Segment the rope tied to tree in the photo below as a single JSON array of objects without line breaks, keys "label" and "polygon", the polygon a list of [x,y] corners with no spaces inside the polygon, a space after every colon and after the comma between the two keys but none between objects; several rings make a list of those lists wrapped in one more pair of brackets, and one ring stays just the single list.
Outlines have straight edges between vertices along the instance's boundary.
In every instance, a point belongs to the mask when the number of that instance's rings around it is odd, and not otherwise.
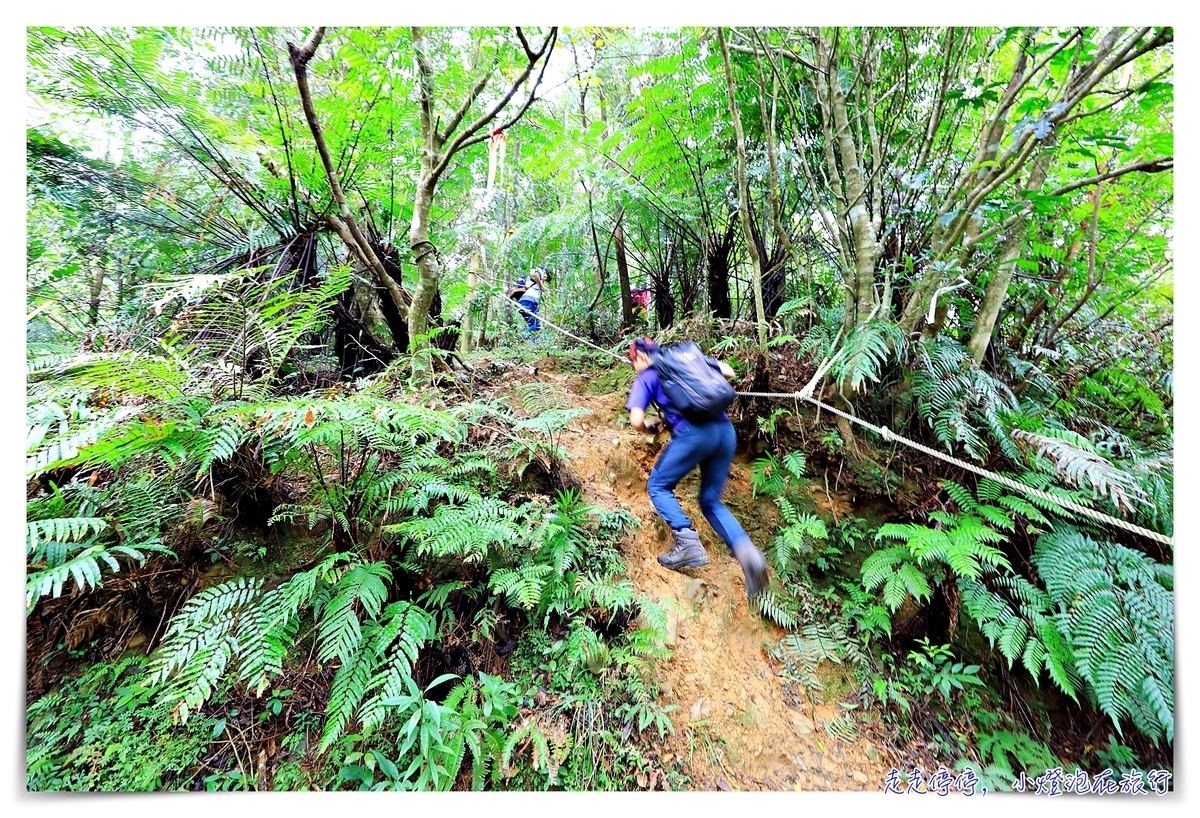
[{"label": "rope tied to tree", "polygon": [[[1068,499],[1059,497],[949,455],[897,434],[886,427],[876,425],[824,403],[811,396],[815,383],[837,356],[820,366],[816,375],[802,391],[787,393],[747,391],[736,391],[737,395],[743,397],[786,398],[806,401],[822,409],[878,434],[887,442],[900,443],[928,455],[1004,485],[1093,519],[1173,547],[1173,538],[1087,507]],[[600,347],[540,317],[540,322],[623,363],[628,359]],[[529,312],[518,303],[518,308],[524,313]]]}]

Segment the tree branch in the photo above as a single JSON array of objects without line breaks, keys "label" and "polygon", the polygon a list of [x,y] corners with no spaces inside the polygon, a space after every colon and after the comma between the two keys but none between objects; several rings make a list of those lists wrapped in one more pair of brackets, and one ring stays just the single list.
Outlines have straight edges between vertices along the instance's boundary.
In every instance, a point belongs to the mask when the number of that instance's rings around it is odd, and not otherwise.
[{"label": "tree branch", "polygon": [[1173,169],[1173,156],[1165,156],[1132,164],[1116,170],[1074,182],[1054,190],[1050,195],[1055,196],[1064,194],[1089,185],[1098,184],[1107,180],[1119,177],[1131,172],[1158,173]]},{"label": "tree branch", "polygon": [[325,27],[319,27],[302,47],[298,48],[293,43],[287,42],[290,60],[294,70],[304,112],[325,170],[327,179],[341,216],[353,239],[361,256],[375,275],[379,283],[388,290],[398,310],[403,314],[407,306],[399,288],[388,274],[359,228],[351,213],[335,169],[320,125],[316,117],[307,78],[306,66],[324,36]]},{"label": "tree branch", "polygon": [[490,109],[464,129],[462,133],[450,143],[433,169],[433,178],[438,178],[445,170],[450,160],[458,151],[487,138],[487,134],[477,133],[495,119],[507,105],[527,79],[538,61],[545,57],[537,79],[520,109],[511,117],[499,126],[498,130],[506,130],[522,118],[535,99],[536,89],[543,77],[549,60],[549,53],[557,36],[558,28],[553,26],[537,52],[530,51],[525,41],[523,32],[518,26],[516,30],[528,57],[526,67],[510,86],[508,92]]}]

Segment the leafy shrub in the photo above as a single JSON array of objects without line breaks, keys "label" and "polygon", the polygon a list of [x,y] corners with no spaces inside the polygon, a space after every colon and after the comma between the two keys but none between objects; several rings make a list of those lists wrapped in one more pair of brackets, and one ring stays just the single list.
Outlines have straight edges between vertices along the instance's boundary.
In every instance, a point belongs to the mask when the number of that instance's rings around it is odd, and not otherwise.
[{"label": "leafy shrub", "polygon": [[79,677],[65,680],[58,689],[29,704],[26,713],[26,785],[30,791],[153,791],[189,789],[196,766],[212,735],[212,720],[196,719],[185,725],[175,724],[169,702],[157,700],[137,683],[145,664],[145,658],[126,658],[114,663],[95,664]]}]

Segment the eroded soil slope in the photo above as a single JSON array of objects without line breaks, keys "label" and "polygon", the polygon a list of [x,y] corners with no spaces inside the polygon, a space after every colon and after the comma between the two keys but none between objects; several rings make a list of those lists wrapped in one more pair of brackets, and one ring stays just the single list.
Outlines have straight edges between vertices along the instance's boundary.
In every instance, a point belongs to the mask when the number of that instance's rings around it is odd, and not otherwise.
[{"label": "eroded soil slope", "polygon": [[[669,546],[670,535],[653,510],[645,491],[645,481],[663,442],[630,430],[623,407],[624,394],[585,395],[586,379],[540,370],[535,378],[558,385],[574,404],[592,412],[571,422],[560,439],[589,503],[611,509],[626,508],[641,524],[627,536],[623,549],[635,587],[668,608],[673,657],[658,664],[663,702],[677,705],[672,715],[676,733],[666,741],[661,760],[665,767],[679,763],[698,789],[786,790],[881,790],[887,770],[896,765],[887,749],[860,729],[853,741],[841,741],[826,730],[826,723],[842,714],[835,684],[827,684],[824,704],[814,704],[799,690],[784,684],[766,648],[785,634],[749,607],[741,570],[700,514],[695,499],[699,479],[694,472],[676,490],[687,513],[694,518],[710,557],[710,564],[682,573],[662,568],[655,557]],[[761,548],[769,542],[776,519],[772,502],[751,496],[747,464],[738,461],[723,499]]]}]

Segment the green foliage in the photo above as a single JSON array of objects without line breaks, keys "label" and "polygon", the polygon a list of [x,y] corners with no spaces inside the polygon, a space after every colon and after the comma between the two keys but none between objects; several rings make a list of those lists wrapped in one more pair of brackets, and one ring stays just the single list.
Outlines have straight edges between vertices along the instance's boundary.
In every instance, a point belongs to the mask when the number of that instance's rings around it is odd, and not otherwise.
[{"label": "green foliage", "polygon": [[932,592],[928,578],[915,563],[907,546],[893,546],[875,551],[861,565],[863,587],[870,592],[882,585],[884,602],[891,611],[897,611],[909,596],[918,601],[929,599]]},{"label": "green foliage", "polygon": [[462,505],[444,504],[437,507],[430,517],[416,517],[401,523],[385,526],[384,532],[403,535],[411,542],[410,553],[414,556],[426,560],[458,559],[468,564],[488,562],[508,553],[513,546],[528,539],[528,517],[539,510],[529,504],[516,506],[496,498],[477,498]]},{"label": "green foliage", "polygon": [[347,735],[338,744],[351,749],[343,755],[338,777],[340,781],[363,790],[448,790],[455,783],[468,751],[471,755],[471,788],[481,790],[490,778],[496,781],[506,739],[505,728],[517,712],[517,691],[515,685],[481,672],[478,679],[468,678],[454,686],[441,703],[428,697],[429,691],[455,678],[449,674],[438,677],[421,691],[410,677],[406,680],[403,690],[383,701],[391,716],[388,726],[374,737]]},{"label": "green foliage", "polygon": [[[186,601],[152,664],[167,711],[185,719],[227,682],[262,692],[290,658],[313,655],[337,672],[321,743],[347,774],[327,786],[446,789],[471,758],[473,786],[645,787],[655,771],[642,747],[670,723],[654,703],[649,664],[661,656],[662,611],[634,592],[612,543],[633,518],[596,513],[569,496],[547,503],[505,480],[554,475],[567,457],[559,435],[580,413],[556,385],[516,385],[514,405],[461,403],[444,412],[426,383],[398,397],[395,374],[287,398],[330,372],[333,315],[366,321],[372,283],[353,279],[328,216],[333,205],[287,70],[287,43],[304,42],[302,28],[31,28],[27,33],[28,93],[56,115],[27,134],[28,402],[27,604],[97,588],[113,572],[180,543],[188,499],[206,523],[229,487],[269,492],[275,523],[308,526],[316,569],[265,566]],[[574,29],[554,55],[575,62],[577,101],[541,97],[509,131],[508,158],[488,203],[474,207],[488,159],[484,144],[469,145],[442,174],[429,228],[442,262],[440,294],[450,318],[466,305],[463,254],[476,249],[497,278],[544,261],[560,273],[544,304],[556,321],[602,344],[617,342],[614,224],[621,224],[633,272],[665,276],[656,295],[685,313],[711,306],[703,273],[726,274],[735,305],[750,301],[737,206],[775,216],[760,237],[769,256],[788,246],[767,364],[794,344],[800,358],[824,359],[847,332],[830,377],[900,423],[910,398],[939,446],[997,467],[997,457],[1038,470],[1017,478],[1064,498],[1099,502],[1156,531],[1173,531],[1171,163],[1105,179],[1095,202],[1076,187],[1098,171],[1173,154],[1170,29],[1152,29],[1117,72],[1091,86],[1075,77],[1109,35],[1103,28],[842,30],[832,55],[845,80],[848,121],[867,122],[863,75],[897,95],[873,112],[884,150],[857,157],[865,176],[895,182],[873,224],[887,226],[870,258],[825,232],[846,222],[841,154],[826,163],[828,107],[797,63],[762,61],[763,82],[778,90],[769,123],[757,115],[755,61],[736,53],[737,102],[749,131],[749,203],[731,200],[735,159],[719,53],[699,30]],[[834,573],[864,538],[805,513],[799,453],[755,462],[752,489],[774,500],[783,523],[767,550],[776,582],[757,599],[761,614],[789,630],[792,675],[810,685],[820,663],[889,631],[890,613],[953,580],[967,617],[1001,657],[1148,735],[1173,739],[1172,567],[1063,524],[1062,509],[982,481],[974,492],[947,482],[951,505],[919,525],[886,525],[841,604],[817,605],[807,571]],[[421,150],[420,106],[396,84],[415,57],[409,29],[332,27],[309,67],[313,101],[359,226],[412,277],[404,226],[415,179],[391,159]],[[459,104],[469,124],[523,57],[509,30],[426,30],[442,125]],[[468,626],[479,640],[524,621],[535,658],[516,686],[468,677],[438,704],[411,674],[420,652]],[[1026,240],[981,369],[962,346],[1008,239]],[[937,298],[948,310],[919,345],[892,322],[954,274],[968,285]],[[663,336],[697,331],[724,351],[759,354],[734,323],[704,317],[657,328]],[[731,39],[813,61],[815,30],[728,31]],[[856,326],[845,284],[871,258],[879,318]],[[1033,751],[1003,737],[985,749],[993,766],[1034,763]],[[1038,56],[1007,111],[996,110],[1020,50]],[[441,349],[438,362],[462,394],[489,390]],[[70,773],[86,788],[102,777],[94,748]],[[212,771],[209,789],[247,787],[253,778],[242,771]],[[140,725],[116,719],[106,739],[129,749]],[[972,675],[926,653],[928,680]],[[854,480],[894,492],[885,475],[849,463]],[[612,367],[589,388],[623,389],[629,367]],[[971,158],[1004,116],[995,159]],[[504,337],[508,306],[481,327],[493,342]],[[757,423],[772,438],[788,410],[779,406]],[[1019,189],[1030,177],[1026,160],[1047,171],[1043,189]],[[1055,94],[1079,86],[1089,89],[1069,111]],[[813,439],[840,458],[842,437],[817,432]],[[972,682],[948,690],[969,711]],[[483,65],[499,67],[491,83],[477,85]],[[970,219],[969,244],[952,234]],[[688,735],[716,745],[700,724]],[[138,743],[155,760],[172,752]]]},{"label": "green foliage", "polygon": [[26,710],[26,787],[31,791],[78,791],[141,792],[188,789],[195,767],[212,734],[211,722],[197,719],[184,726],[174,724],[169,704],[156,700],[138,685],[138,677],[146,660],[132,656],[118,662],[95,664],[80,676],[64,680],[59,688],[31,703]]},{"label": "green foliage", "polygon": [[843,620],[854,625],[859,636],[866,645],[873,639],[891,635],[892,625],[890,614],[887,607],[876,602],[875,597],[860,585],[849,582],[842,582],[839,587],[846,593],[841,603]]},{"label": "green foliage", "polygon": [[927,639],[919,639],[919,649],[908,652],[903,664],[898,664],[893,656],[886,654],[882,657],[887,670],[872,681],[872,692],[884,708],[906,714],[911,712],[915,702],[920,701],[945,717],[950,717],[962,707],[965,697],[969,695],[968,687],[982,687],[984,683],[980,676],[981,666],[955,661],[950,645],[934,645]]},{"label": "green foliage", "polygon": [[[1035,776],[1059,767],[1060,763],[1045,745],[1024,734],[1001,730],[976,734],[976,747],[979,761],[982,765],[981,771],[978,764],[974,765],[980,780],[980,785],[992,792],[1012,792],[1012,783],[1019,778],[1021,773]],[[960,762],[960,768],[967,762]]]},{"label": "green foliage", "polygon": [[[532,531],[533,548],[524,554],[516,566],[497,570],[491,575],[490,584],[493,591],[507,599],[511,605],[528,610],[535,619],[546,623],[551,615],[568,617],[593,600],[577,593],[591,588],[593,598],[598,584],[583,582],[581,577],[590,555],[588,549],[590,539],[585,524],[593,510],[583,504],[577,491],[559,493],[554,510],[547,509]],[[631,593],[616,600],[629,601],[632,597]]]},{"label": "green foliage", "polygon": [[1092,444],[1080,435],[1064,430],[1056,430],[1050,434],[1037,434],[1022,430],[1015,430],[1013,436],[1017,440],[1035,450],[1029,458],[1033,466],[1045,468],[1048,462],[1051,471],[1071,486],[1090,489],[1093,497],[1100,497],[1122,511],[1130,511],[1135,501],[1144,503],[1147,497],[1132,475],[1119,469],[1097,452]]},{"label": "green foliage", "polygon": [[1018,411],[1017,399],[1009,387],[974,364],[970,354],[964,346],[940,336],[936,342],[919,345],[911,374],[912,393],[920,416],[934,431],[935,438],[952,452],[955,445],[961,444],[968,455],[979,461],[986,461],[989,448],[984,432],[1014,461],[1020,461],[1020,455],[1008,432],[1011,425],[1009,416]]},{"label": "green foliage", "polygon": [[1059,687],[1076,701],[1081,682],[1075,664],[1076,660],[1068,643],[1062,637],[1051,617],[1050,599],[1046,592],[1019,575],[1002,575],[992,579],[995,591],[982,581],[966,577],[958,578],[957,583],[964,610],[971,616],[991,645],[997,647],[1011,668],[1018,659],[1036,682],[1044,668]]},{"label": "green foliage", "polygon": [[[908,557],[919,566],[932,565],[945,565],[952,574],[978,578],[988,566],[1012,569],[1006,556],[990,544],[1004,541],[1005,537],[976,517],[934,510],[929,516],[940,528],[929,528],[921,525],[888,523],[880,528],[876,537],[906,541]],[[880,584],[880,577],[873,564],[869,573],[864,562],[864,577],[871,576],[870,582],[865,583],[870,589]]]},{"label": "green foliage", "polygon": [[[750,469],[750,482],[753,493],[773,497],[784,521],[775,535],[770,551],[777,574],[785,584],[799,577],[803,570],[815,557],[815,542],[827,540],[829,534],[825,523],[814,515],[800,511],[797,504],[805,469],[805,458],[801,451],[788,452],[781,458],[769,452],[752,463]],[[768,609],[774,613],[779,610],[777,606],[771,604]],[[775,619],[767,608],[764,613]]]},{"label": "green foliage", "polygon": [[170,623],[162,644],[152,659],[146,682],[182,723],[207,700],[228,672],[232,681],[249,685],[260,694],[281,671],[286,655],[296,642],[302,610],[311,607],[317,631],[318,658],[339,662],[327,706],[328,718],[320,749],[327,749],[338,737],[353,714],[358,714],[368,732],[382,720],[381,701],[394,695],[410,675],[420,647],[435,636],[433,619],[423,610],[402,600],[382,609],[386,594],[384,579],[391,576],[385,565],[363,562],[345,554],[332,554],[313,569],[293,575],[287,582],[264,592],[263,580],[244,577],[215,586],[192,596]]},{"label": "green foliage", "polygon": [[1123,545],[1093,539],[1065,525],[1038,539],[1033,558],[1054,607],[1053,621],[1075,658],[1078,675],[1086,682],[1088,693],[1102,712],[1108,715],[1120,732],[1123,719],[1157,743],[1164,735],[1169,743],[1174,737],[1174,690],[1173,570]]},{"label": "green foliage", "polygon": [[182,351],[203,345],[205,354],[197,370],[210,382],[214,397],[229,396],[239,399],[262,393],[261,387],[273,383],[302,338],[323,331],[332,319],[331,304],[352,283],[350,267],[332,267],[312,289],[294,289],[293,275],[273,276],[264,281],[257,280],[266,268],[243,268],[230,273],[193,275],[163,279],[154,283],[146,295],[157,298],[151,308],[158,313],[171,306],[176,313],[166,344]]},{"label": "green foliage", "polygon": [[845,660],[858,665],[866,660],[839,619],[830,619],[823,622],[814,620],[803,623],[793,623],[794,632],[783,637],[768,649],[770,654],[783,665],[782,676],[789,682],[803,686],[808,696],[819,703],[823,700],[824,687],[817,673],[818,666],[825,661],[841,664]]},{"label": "green foliage", "polygon": [[846,337],[839,355],[831,366],[829,372],[832,378],[849,386],[851,393],[858,393],[862,391],[866,381],[879,382],[885,365],[895,358],[903,356],[906,343],[905,335],[898,326],[882,320],[874,320],[856,326]]},{"label": "green foliage", "polygon": [[428,508],[433,499],[463,500],[475,494],[467,487],[450,479],[469,473],[476,464],[454,464],[438,453],[439,445],[459,440],[464,430],[450,414],[362,393],[339,400],[292,400],[223,410],[222,421],[249,431],[256,430],[264,449],[266,462],[275,472],[293,465],[310,476],[308,495],[299,503],[278,505],[272,521],[304,520],[310,529],[328,521],[335,542],[366,546],[378,541],[385,520]]},{"label": "green foliage", "polygon": [[[172,509],[154,489],[162,485],[152,480],[126,484],[120,492],[96,492],[74,482],[61,489],[52,483],[50,493],[27,504],[26,575],[26,610],[31,613],[38,600],[47,597],[59,597],[70,582],[81,592],[101,587],[104,567],[114,574],[121,570],[119,556],[142,564],[150,553],[174,554],[159,541],[159,526],[170,519]],[[92,516],[103,512],[112,512],[113,516]],[[109,521],[115,519],[123,521],[117,526]]]},{"label": "green foliage", "polygon": [[921,645],[921,651],[909,651],[908,662],[912,672],[912,677],[917,683],[917,689],[926,696],[936,693],[949,705],[954,690],[965,690],[964,684],[980,686],[984,684],[979,677],[980,667],[953,661],[953,656],[949,645],[932,645],[926,639],[918,640]]}]

